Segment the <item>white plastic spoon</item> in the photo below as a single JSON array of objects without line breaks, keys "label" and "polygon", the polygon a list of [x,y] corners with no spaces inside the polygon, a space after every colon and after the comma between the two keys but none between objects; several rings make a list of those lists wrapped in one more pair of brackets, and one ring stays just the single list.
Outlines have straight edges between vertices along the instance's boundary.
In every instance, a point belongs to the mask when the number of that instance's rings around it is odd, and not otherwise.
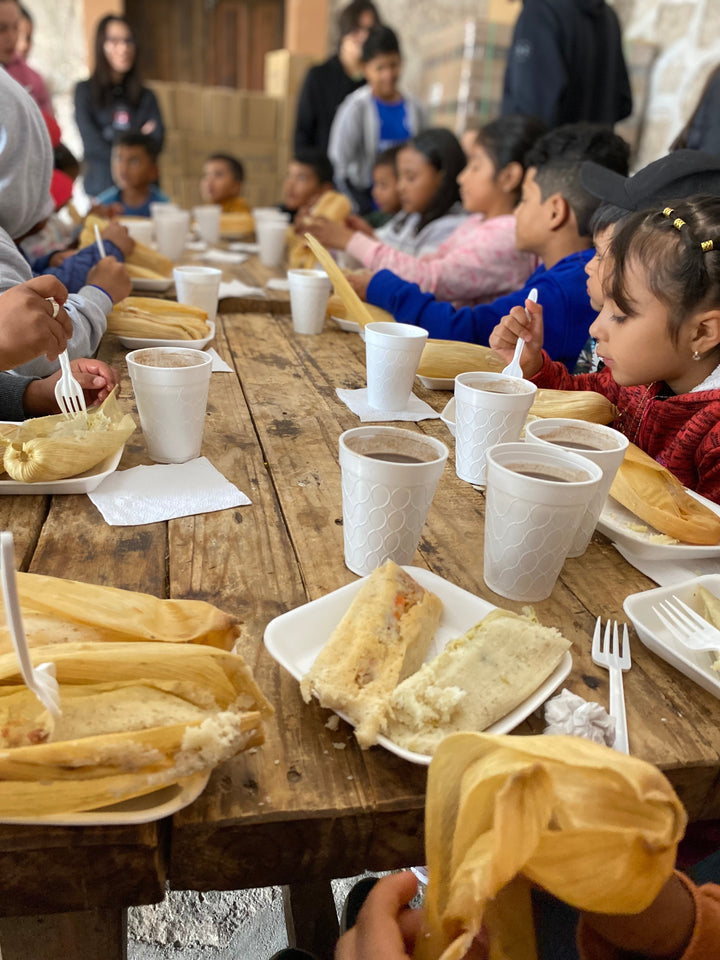
[{"label": "white plastic spoon", "polygon": [[[514,377],[522,378],[523,374],[520,359],[525,342],[523,338],[519,337],[517,341],[512,361],[501,371],[502,374]],[[536,303],[538,296],[537,288],[532,288],[527,299]],[[530,319],[529,313],[526,308],[526,313]]]}]

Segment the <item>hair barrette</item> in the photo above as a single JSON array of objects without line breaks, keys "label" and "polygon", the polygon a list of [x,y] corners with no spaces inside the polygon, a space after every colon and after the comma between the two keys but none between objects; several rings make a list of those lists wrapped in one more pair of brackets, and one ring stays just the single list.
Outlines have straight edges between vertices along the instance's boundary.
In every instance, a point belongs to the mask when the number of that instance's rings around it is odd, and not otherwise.
[{"label": "hair barrette", "polygon": [[713,240],[709,240],[701,242],[700,246],[703,253],[712,251],[714,248],[714,244]]}]

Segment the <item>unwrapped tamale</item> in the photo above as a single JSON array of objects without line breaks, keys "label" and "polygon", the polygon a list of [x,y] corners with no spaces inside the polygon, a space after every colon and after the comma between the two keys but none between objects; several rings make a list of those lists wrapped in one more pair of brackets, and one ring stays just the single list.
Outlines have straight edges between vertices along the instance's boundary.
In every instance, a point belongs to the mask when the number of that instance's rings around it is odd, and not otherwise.
[{"label": "unwrapped tamale", "polygon": [[107,331],[118,336],[137,338],[177,340],[197,340],[208,336],[211,332],[207,322],[207,312],[195,306],[149,297],[131,297],[118,302],[108,316]]},{"label": "unwrapped tamale", "polygon": [[4,448],[3,465],[6,472],[12,479],[24,483],[47,482],[76,476],[92,468],[121,449],[135,428],[135,422],[130,414],[123,414],[117,399],[117,392],[113,391],[99,408],[89,410],[86,417],[82,415],[69,418],[63,414],[30,419],[18,425],[3,426],[0,430],[0,448]]},{"label": "unwrapped tamale", "polygon": [[685,543],[711,545],[720,543],[720,516],[690,495],[680,481],[664,467],[636,446],[630,443],[610,490],[610,495],[640,519],[660,532]]}]

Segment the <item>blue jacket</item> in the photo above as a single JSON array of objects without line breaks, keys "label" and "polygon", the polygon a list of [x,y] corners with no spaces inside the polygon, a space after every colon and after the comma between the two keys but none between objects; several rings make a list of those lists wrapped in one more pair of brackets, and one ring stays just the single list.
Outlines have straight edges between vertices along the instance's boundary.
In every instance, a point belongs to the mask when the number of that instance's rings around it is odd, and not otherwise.
[{"label": "blue jacket", "polygon": [[523,288],[485,304],[457,309],[449,302],[438,302],[431,293],[422,293],[416,284],[406,282],[388,270],[379,271],[372,279],[367,290],[367,301],[388,311],[399,321],[427,328],[430,338],[473,342],[487,345],[492,330],[513,306],[522,305],[533,287],[538,289],[538,302],[543,306],[544,324],[544,347],[552,359],[561,361],[572,371],[588,337],[589,328],[596,316],[588,298],[584,268],[595,252],[591,248],[564,258],[548,270],[542,265],[532,274]]},{"label": "blue jacket", "polygon": [[[60,266],[54,267],[47,266],[51,254],[29,262],[34,275],[51,274],[57,277],[65,286],[69,293],[77,293],[87,282],[87,275],[91,268],[97,264],[101,258],[96,244],[93,243],[64,260]],[[124,256],[121,250],[111,241],[103,241],[107,256],[114,256],[119,262],[124,262]]]},{"label": "blue jacket", "polygon": [[130,206],[123,201],[122,192],[118,187],[114,186],[110,187],[98,194],[96,198],[96,203],[100,205],[108,205],[114,203],[119,203],[123,205],[123,215],[130,216],[151,217],[150,204],[153,202],[169,202],[169,197],[165,194],[155,185],[150,185],[148,196],[145,202],[138,206]]}]

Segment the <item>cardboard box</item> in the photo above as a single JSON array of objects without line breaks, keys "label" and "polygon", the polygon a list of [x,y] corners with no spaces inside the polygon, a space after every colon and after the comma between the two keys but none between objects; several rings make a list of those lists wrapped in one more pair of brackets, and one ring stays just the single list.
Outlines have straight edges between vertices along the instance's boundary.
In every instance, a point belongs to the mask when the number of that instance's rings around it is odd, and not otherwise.
[{"label": "cardboard box", "polygon": [[278,100],[265,94],[246,92],[246,135],[250,138],[276,140],[278,135]]},{"label": "cardboard box", "polygon": [[202,94],[203,86],[185,83],[176,83],[174,87],[173,101],[174,105],[174,113],[177,129],[190,132],[202,133],[204,129]]},{"label": "cardboard box", "polygon": [[203,87],[202,92],[202,110],[204,122],[204,131],[211,136],[240,137],[246,133],[247,109],[246,98],[243,92],[232,88],[210,87]]},{"label": "cardboard box", "polygon": [[166,129],[171,129],[177,126],[175,114],[174,95],[174,90],[175,84],[169,82],[159,81],[147,81],[147,85],[154,93],[158,102],[164,125]]},{"label": "cardboard box", "polygon": [[268,52],[265,56],[264,69],[264,92],[268,95],[276,98],[297,97],[309,67],[315,62],[314,58],[304,54],[293,53],[288,50],[283,49]]}]

